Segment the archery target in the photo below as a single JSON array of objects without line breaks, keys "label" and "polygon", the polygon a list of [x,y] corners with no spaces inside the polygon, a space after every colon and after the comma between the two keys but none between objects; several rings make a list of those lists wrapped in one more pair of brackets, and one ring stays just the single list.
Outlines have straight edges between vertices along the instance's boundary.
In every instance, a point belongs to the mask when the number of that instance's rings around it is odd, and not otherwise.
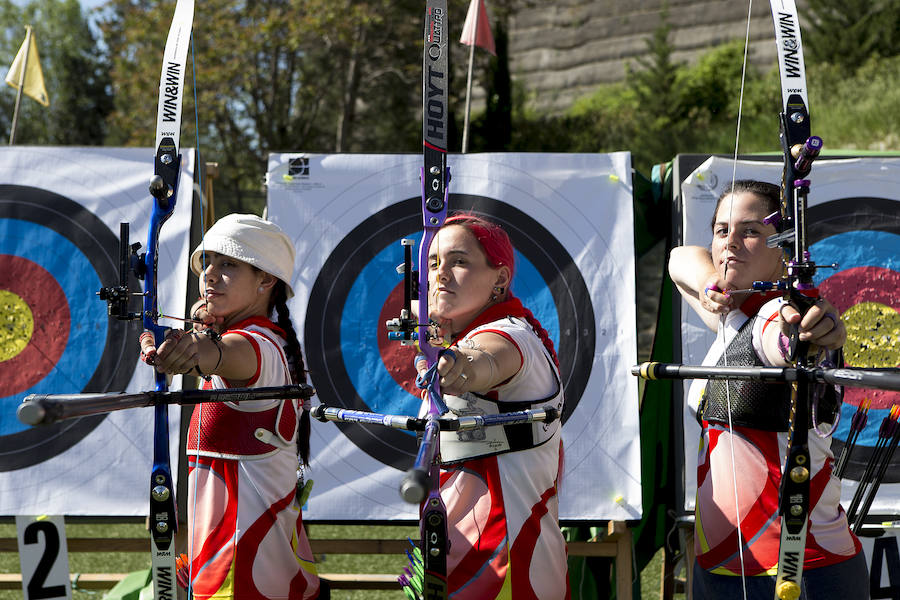
[{"label": "archery target", "polygon": [[[399,315],[403,297],[403,275],[389,276],[403,260],[402,237],[415,240],[413,262],[415,266],[421,232],[420,197],[397,202],[368,217],[341,240],[327,259],[313,285],[305,319],[304,342],[310,376],[323,405],[393,414],[417,415],[420,405],[419,392],[414,387],[413,349],[388,339],[384,321]],[[470,211],[492,219],[507,231],[516,250],[516,271],[511,289],[536,316],[553,340],[565,371],[561,375],[566,394],[564,421],[574,412],[590,377],[594,354],[595,318],[588,288],[572,258],[559,242],[539,223],[515,207],[493,198],[464,194],[450,194],[450,204],[454,211]],[[385,465],[404,471],[413,461],[416,450],[416,437],[410,432],[338,422],[339,430],[364,452]]]},{"label": "archery target", "polygon": [[[815,279],[821,295],[829,300],[839,311],[848,333],[844,351],[845,364],[850,367],[889,368],[900,366],[900,217],[897,201],[862,197],[836,200],[809,208],[810,221],[809,230],[811,255],[819,263],[837,263],[837,270],[820,269]],[[845,387],[841,419],[833,437],[832,447],[836,457],[840,455],[849,434],[849,426],[858,406],[867,398],[871,401],[867,427],[861,432],[844,473],[845,478],[858,480],[870,458],[877,439],[879,426],[893,404],[900,404],[900,392]],[[900,480],[900,469],[895,462],[887,471],[884,481],[891,484]]]},{"label": "archery target", "polygon": [[93,392],[124,389],[135,368],[125,349],[137,345],[138,327],[108,318],[105,304],[95,294],[104,283],[117,282],[117,236],[100,220],[76,202],[46,190],[26,186],[0,185],[0,449],[0,472],[20,469],[46,461],[73,446],[98,426],[105,416],[86,417],[35,429],[21,424],[15,417],[16,408],[27,394]]}]

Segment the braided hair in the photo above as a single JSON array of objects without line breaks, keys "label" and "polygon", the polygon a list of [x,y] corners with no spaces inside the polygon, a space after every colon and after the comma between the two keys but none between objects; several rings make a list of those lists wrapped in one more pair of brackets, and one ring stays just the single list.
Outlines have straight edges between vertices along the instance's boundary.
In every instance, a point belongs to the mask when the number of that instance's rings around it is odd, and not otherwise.
[{"label": "braided hair", "polygon": [[[286,345],[284,349],[291,379],[294,384],[307,382],[307,375],[298,338],[294,329],[287,303],[286,285],[279,279],[275,284],[269,303],[269,315],[273,314],[273,309],[278,312],[276,324],[285,332]],[[309,411],[303,409],[299,420],[298,443],[298,454],[303,464],[307,466],[310,453],[310,420]]]},{"label": "braided hair", "polygon": [[[476,238],[485,253],[489,265],[494,269],[505,265],[509,270],[511,283],[515,267],[515,258],[513,246],[506,231],[495,223],[475,214],[466,212],[458,212],[445,220],[444,227],[455,225],[464,227]],[[559,361],[553,342],[548,333],[529,309],[523,306],[525,319],[531,326],[539,337],[552,358],[555,365],[559,368]],[[508,289],[507,298],[513,298],[512,290]]]}]

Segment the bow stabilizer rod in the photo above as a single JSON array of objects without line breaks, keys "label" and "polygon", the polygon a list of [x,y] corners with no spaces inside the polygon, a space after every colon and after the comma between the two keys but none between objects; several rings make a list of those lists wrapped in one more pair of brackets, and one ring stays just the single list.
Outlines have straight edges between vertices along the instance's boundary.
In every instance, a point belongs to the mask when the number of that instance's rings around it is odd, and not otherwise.
[{"label": "bow stabilizer rod", "polygon": [[647,362],[631,367],[631,374],[648,380],[665,379],[722,379],[761,380],[771,382],[793,382],[803,378],[811,382],[862,388],[900,391],[900,368],[868,369],[824,368],[801,369],[793,367],[742,367],[694,366],[672,363]]},{"label": "bow stabilizer rod", "polygon": [[267,399],[289,399],[300,398],[307,399],[315,395],[315,389],[307,383],[274,387],[215,389],[194,389],[171,391],[150,391],[133,393],[71,394],[33,394],[26,397],[17,409],[17,417],[22,423],[33,426],[52,424],[63,420],[107,413],[126,409],[175,404],[188,405],[211,402],[234,402]]}]

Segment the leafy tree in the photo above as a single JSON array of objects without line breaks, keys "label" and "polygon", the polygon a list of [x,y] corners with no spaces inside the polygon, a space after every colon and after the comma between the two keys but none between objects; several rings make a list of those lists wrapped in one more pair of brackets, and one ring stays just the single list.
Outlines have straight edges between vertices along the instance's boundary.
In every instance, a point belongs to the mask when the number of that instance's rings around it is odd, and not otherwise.
[{"label": "leafy tree", "polygon": [[652,156],[670,155],[676,144],[691,134],[686,118],[689,111],[690,101],[686,101],[678,82],[683,65],[672,60],[674,48],[669,41],[671,26],[664,11],[661,21],[646,42],[647,55],[636,59],[640,70],[630,64],[626,64],[626,86],[630,90],[646,124],[633,132],[638,152]]},{"label": "leafy tree", "polygon": [[[258,210],[263,197],[261,182],[267,153],[274,151],[344,152],[349,151],[417,151],[420,146],[422,15],[421,3],[411,0],[254,0],[210,0],[196,5],[194,41],[197,68],[196,83],[201,149],[219,163],[222,178],[217,186],[220,199],[226,196],[230,210]],[[112,0],[102,26],[113,59],[117,106],[111,120],[112,144],[146,144],[153,139],[159,67],[172,10],[172,2]],[[193,119],[184,118],[183,139],[192,140]],[[190,89],[186,95],[185,112],[192,115],[194,104]]]},{"label": "leafy tree", "polygon": [[488,128],[486,132],[486,150],[495,151],[501,151],[506,149],[511,139],[512,95],[512,87],[509,66],[509,51],[508,36],[504,21],[499,20],[495,28],[495,45],[497,53],[496,60],[491,61],[489,72],[490,76],[489,83],[486,89],[486,102],[485,121]]},{"label": "leafy tree", "polygon": [[809,7],[804,13],[804,28],[809,31],[804,33],[804,42],[809,52],[807,60],[811,62],[826,62],[837,66],[845,72],[854,72],[873,56],[890,57],[900,55],[900,38],[897,34],[900,29],[900,4],[894,0],[809,0]]},{"label": "leafy tree", "polygon": [[[509,48],[508,20],[515,11],[511,0],[498,0],[490,4],[492,16],[491,27],[495,43],[496,57],[483,50],[475,49],[473,71],[473,88],[479,80],[485,92],[485,102],[484,111],[472,115],[470,122],[470,135],[469,152],[487,151],[503,151],[509,149],[514,135],[512,117],[514,101],[512,79],[509,66],[510,59]],[[468,68],[468,56],[464,63]]]},{"label": "leafy tree", "polygon": [[900,55],[888,58],[871,58],[849,76],[838,67],[830,64],[812,65],[807,74],[810,86],[810,109],[814,133],[822,137],[827,148],[840,148],[853,150],[900,151],[900,113],[895,109],[900,103],[900,87],[896,84],[900,79]]},{"label": "leafy tree", "polygon": [[[77,0],[35,0],[21,8],[6,0],[0,0],[0,22],[4,23],[0,37],[0,64],[10,65],[25,37],[25,24],[32,25],[37,43],[41,67],[50,102],[49,107],[45,107],[24,96],[21,101],[15,141],[24,144],[77,145],[102,145],[105,140],[106,117],[112,109],[107,58],[100,50],[87,18]],[[4,85],[6,91],[0,95],[0,127],[8,140],[15,101],[15,89]]]}]

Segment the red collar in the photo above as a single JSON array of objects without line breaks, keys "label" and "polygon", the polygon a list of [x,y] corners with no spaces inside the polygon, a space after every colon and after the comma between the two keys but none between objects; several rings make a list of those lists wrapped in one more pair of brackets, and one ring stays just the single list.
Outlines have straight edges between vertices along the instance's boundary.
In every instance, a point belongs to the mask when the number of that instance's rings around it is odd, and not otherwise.
[{"label": "red collar", "polygon": [[763,304],[774,298],[780,297],[784,294],[780,291],[774,290],[763,293],[751,293],[739,307],[742,312],[749,317],[755,316]]},{"label": "red collar", "polygon": [[521,301],[515,297],[510,297],[505,301],[488,307],[484,310],[470,323],[460,332],[454,335],[454,341],[461,339],[470,332],[477,327],[497,320],[508,316],[524,318],[526,313]]},{"label": "red collar", "polygon": [[254,325],[272,330],[276,334],[281,337],[286,339],[286,335],[283,329],[275,324],[268,318],[260,316],[253,316],[230,325],[225,332],[233,330],[244,329],[248,326]]}]

